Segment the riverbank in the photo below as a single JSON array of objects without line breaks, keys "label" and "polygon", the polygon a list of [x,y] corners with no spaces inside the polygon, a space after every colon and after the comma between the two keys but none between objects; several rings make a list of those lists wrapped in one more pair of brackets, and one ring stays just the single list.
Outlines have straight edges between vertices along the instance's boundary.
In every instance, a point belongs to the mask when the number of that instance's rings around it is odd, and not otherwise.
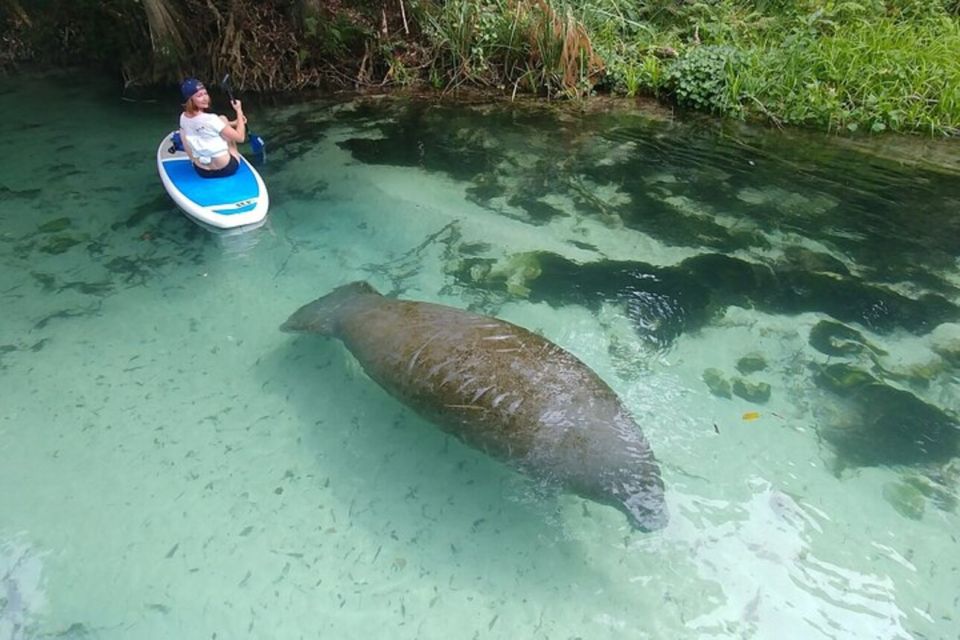
[{"label": "riverbank", "polygon": [[506,97],[582,98],[600,96],[649,97],[665,105],[744,120],[816,129],[843,134],[892,131],[918,133],[933,137],[954,137],[960,132],[960,15],[958,0],[871,0],[861,3],[712,1],[692,3],[658,0],[641,5],[625,0],[581,0],[565,3],[552,0],[399,0],[374,7],[359,0],[324,0],[207,2],[204,8],[181,0],[113,1],[109,12],[96,3],[49,0],[26,9],[18,0],[0,4],[0,17],[7,25],[0,50],[0,65],[9,68],[26,59],[52,64],[97,63],[120,75],[127,86],[172,83],[186,73],[214,79],[230,71],[237,86],[249,91],[284,91],[321,87],[374,91],[412,89],[446,93],[466,88]]}]

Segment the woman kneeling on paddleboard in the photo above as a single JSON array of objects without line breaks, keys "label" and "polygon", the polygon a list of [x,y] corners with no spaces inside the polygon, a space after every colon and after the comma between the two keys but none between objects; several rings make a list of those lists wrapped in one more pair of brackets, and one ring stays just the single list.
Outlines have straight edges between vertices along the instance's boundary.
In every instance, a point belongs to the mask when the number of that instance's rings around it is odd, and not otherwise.
[{"label": "woman kneeling on paddleboard", "polygon": [[180,137],[186,152],[191,159],[197,173],[204,178],[226,177],[234,174],[239,166],[239,154],[236,144],[244,142],[246,135],[246,121],[240,100],[232,100],[231,104],[236,112],[236,120],[230,121],[224,116],[220,116],[206,112],[210,107],[210,97],[204,85],[198,80],[191,78],[181,83],[181,93],[184,100],[184,111],[180,117]]}]

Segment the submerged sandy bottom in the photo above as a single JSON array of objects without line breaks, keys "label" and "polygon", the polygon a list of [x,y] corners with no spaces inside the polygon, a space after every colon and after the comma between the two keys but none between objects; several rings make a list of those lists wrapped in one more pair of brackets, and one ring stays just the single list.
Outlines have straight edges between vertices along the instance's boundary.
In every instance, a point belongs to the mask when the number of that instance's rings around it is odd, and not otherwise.
[{"label": "submerged sandy bottom", "polygon": [[[383,291],[403,288],[403,297],[466,307],[472,300],[447,286],[443,241],[423,242],[453,224],[462,242],[488,242],[507,254],[540,248],[582,258],[565,240],[587,236],[609,258],[643,255],[650,264],[674,264],[691,252],[584,219],[531,227],[464,200],[464,185],[422,170],[359,165],[335,145],[340,131],[267,178],[275,203],[267,227],[230,239],[184,233],[191,224],[170,206],[151,236],[123,225],[109,233],[106,252],[138,257],[178,256],[118,285],[108,297],[85,296],[73,288],[42,291],[31,273],[52,273],[59,283],[100,280],[107,260],[79,247],[22,261],[14,250],[36,225],[81,211],[70,230],[98,239],[158,184],[148,162],[116,167],[102,181],[124,187],[73,207],[22,198],[5,218],[2,343],[16,347],[2,354],[0,443],[0,640],[27,638],[534,638],[853,638],[947,637],[957,629],[960,515],[928,506],[919,520],[905,518],[883,494],[902,472],[878,467],[835,474],[830,451],[815,432],[825,402],[796,363],[818,314],[782,317],[732,307],[720,322],[679,338],[669,351],[651,353],[613,307],[596,314],[582,307],[510,302],[497,315],[540,332],[582,358],[620,393],[646,433],[662,465],[672,522],[663,532],[632,533],[619,512],[570,496],[540,497],[525,479],[424,422],[376,386],[337,341],[279,333],[278,325],[298,306],[346,282],[363,278]],[[737,358],[758,350],[771,365],[760,377],[774,387],[766,406],[712,396],[700,377],[706,367],[732,371]],[[37,173],[48,164],[81,162],[79,151],[67,149],[25,168],[15,188],[47,190]],[[123,112],[138,130],[164,123]],[[322,181],[330,186],[313,197],[292,195]]]}]

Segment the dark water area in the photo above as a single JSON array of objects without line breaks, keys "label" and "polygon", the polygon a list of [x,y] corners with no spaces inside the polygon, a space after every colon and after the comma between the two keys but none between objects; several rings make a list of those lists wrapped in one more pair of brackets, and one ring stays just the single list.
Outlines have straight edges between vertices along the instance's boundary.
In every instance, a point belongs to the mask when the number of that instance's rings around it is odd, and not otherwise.
[{"label": "dark water area", "polygon": [[[831,245],[874,281],[894,283],[906,281],[955,295],[956,288],[916,262],[936,270],[952,267],[960,247],[960,224],[950,205],[960,202],[957,181],[905,170],[899,163],[836,149],[817,150],[815,134],[798,149],[796,139],[777,141],[776,136],[753,133],[727,134],[718,126],[664,125],[658,121],[626,126],[616,115],[559,116],[546,109],[523,114],[462,112],[455,108],[420,104],[384,123],[361,110],[343,119],[352,122],[358,118],[379,137],[352,139],[341,144],[359,160],[374,164],[420,167],[474,183],[469,191],[481,205],[508,194],[507,203],[524,212],[529,222],[542,223],[567,214],[539,200],[546,195],[561,193],[570,196],[580,208],[601,218],[614,215],[625,228],[638,230],[671,245],[714,248],[719,251],[770,249],[769,233],[793,233]],[[702,204],[706,211],[736,210],[740,224],[730,227],[703,216],[681,215],[665,197],[686,198]],[[595,185],[612,186],[629,195],[633,205],[627,210],[615,210],[591,197],[582,180]],[[525,137],[527,148],[539,155],[526,163],[511,155],[514,144]],[[623,161],[598,163],[608,150],[619,146],[631,149]],[[674,181],[668,186],[656,183],[656,175],[666,168]],[[427,137],[422,134],[442,123],[445,132]],[[501,184],[508,174],[511,187]],[[754,192],[762,184],[766,192]]]},{"label": "dark water area", "polygon": [[[632,104],[476,104],[379,97],[243,96],[251,128],[267,141],[267,163],[259,167],[272,197],[267,225],[241,234],[215,234],[192,223],[165,195],[156,173],[155,148],[179,116],[176,90],[147,92],[76,74],[0,78],[0,132],[13,150],[0,165],[0,382],[0,640],[34,638],[306,637],[485,638],[944,638],[956,635],[960,476],[960,174],[861,140],[857,147],[823,134],[769,130],[641,111]],[[540,486],[427,422],[376,385],[338,342],[278,331],[290,312],[336,287],[363,279],[388,295],[467,309],[518,324],[567,349],[612,387],[648,439],[661,469],[670,521],[663,530],[641,534],[612,507]]]}]

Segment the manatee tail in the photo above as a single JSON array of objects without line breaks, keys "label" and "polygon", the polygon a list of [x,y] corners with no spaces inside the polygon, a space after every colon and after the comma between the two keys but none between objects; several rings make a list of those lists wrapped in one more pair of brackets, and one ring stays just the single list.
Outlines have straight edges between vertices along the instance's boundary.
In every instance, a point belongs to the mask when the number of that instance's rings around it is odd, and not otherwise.
[{"label": "manatee tail", "polygon": [[336,334],[338,321],[345,311],[351,310],[363,299],[369,300],[368,296],[380,297],[379,292],[365,281],[357,281],[337,288],[328,294],[301,307],[295,312],[281,325],[280,330],[287,332],[301,332],[318,333],[322,335],[329,336]]}]

